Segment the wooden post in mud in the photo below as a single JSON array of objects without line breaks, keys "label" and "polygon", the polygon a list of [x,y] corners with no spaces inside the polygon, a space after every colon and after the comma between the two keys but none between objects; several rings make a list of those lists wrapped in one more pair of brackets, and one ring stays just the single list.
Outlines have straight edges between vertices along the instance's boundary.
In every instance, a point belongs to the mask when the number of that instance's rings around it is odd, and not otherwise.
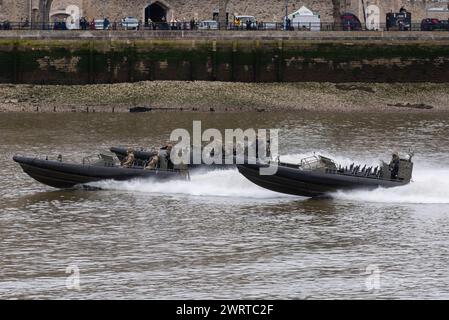
[{"label": "wooden post in mud", "polygon": [[278,50],[277,54],[278,58],[277,68],[277,82],[283,82],[284,80],[284,74],[283,69],[284,57],[283,50],[284,52],[283,44],[283,40],[279,40],[278,43]]},{"label": "wooden post in mud", "polygon": [[231,62],[231,81],[236,81],[236,64],[237,46],[237,41],[233,41],[232,45]]},{"label": "wooden post in mud", "polygon": [[136,54],[137,49],[136,48],[135,42],[133,42],[133,44],[129,47],[128,54],[128,82],[135,82],[134,73],[134,69],[135,63],[137,59]]},{"label": "wooden post in mud", "polygon": [[20,79],[19,75],[20,65],[20,53],[18,47],[19,45],[17,41],[14,43],[13,52],[13,83],[19,83],[19,79]]},{"label": "wooden post in mud", "polygon": [[252,52],[253,56],[253,82],[259,82],[260,80],[260,54],[259,50],[260,46],[260,42],[259,40],[255,40],[253,50]]},{"label": "wooden post in mud", "polygon": [[217,68],[218,70],[217,51],[217,41],[214,40],[212,43],[212,80],[215,81],[217,80],[218,72]]},{"label": "wooden post in mud", "polygon": [[192,40],[191,44],[191,48],[189,54],[189,77],[190,81],[194,81],[195,79],[195,71],[194,69],[195,67],[194,52],[196,48],[196,41],[194,40]]},{"label": "wooden post in mud", "polygon": [[95,72],[94,67],[94,44],[92,40],[91,40],[89,44],[89,54],[88,79],[88,83],[93,85],[95,77],[94,72]]}]

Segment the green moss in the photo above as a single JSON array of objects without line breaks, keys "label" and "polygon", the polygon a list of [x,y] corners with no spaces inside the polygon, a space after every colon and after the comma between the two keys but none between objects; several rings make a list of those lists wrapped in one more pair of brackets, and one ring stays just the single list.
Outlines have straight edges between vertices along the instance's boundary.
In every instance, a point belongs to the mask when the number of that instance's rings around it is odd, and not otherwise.
[{"label": "green moss", "polygon": [[[175,69],[180,71],[167,75],[184,79],[186,72],[196,73],[199,78],[209,77],[206,65],[211,62],[216,73],[217,66],[230,65],[235,67],[232,72],[244,66],[252,66],[249,72],[255,73],[254,79],[260,76],[261,70],[271,69],[274,73],[282,71],[279,66],[281,61],[286,72],[307,68],[315,69],[322,73],[331,72],[325,64],[348,64],[378,59],[415,61],[416,68],[429,71],[428,76],[432,74],[433,60],[442,57],[449,58],[449,44],[441,43],[397,43],[393,44],[360,42],[354,43],[332,42],[277,41],[257,41],[237,40],[233,41],[189,40],[138,40],[134,41],[48,40],[30,40],[22,39],[16,40],[0,39],[0,64],[1,82],[8,78],[15,79],[20,78],[13,72],[39,72],[43,61],[67,60],[72,61],[77,58],[76,69],[80,79],[95,79],[97,74],[112,80],[114,71],[129,73],[117,77],[121,79],[132,78],[132,73],[147,78],[137,69],[140,64],[150,65],[162,61],[168,61],[170,71]],[[345,76],[357,79],[369,64],[363,67],[351,68]],[[389,65],[382,72],[382,63],[375,68],[380,68],[379,74],[388,72]],[[52,72],[67,73],[64,69],[53,68]]]}]

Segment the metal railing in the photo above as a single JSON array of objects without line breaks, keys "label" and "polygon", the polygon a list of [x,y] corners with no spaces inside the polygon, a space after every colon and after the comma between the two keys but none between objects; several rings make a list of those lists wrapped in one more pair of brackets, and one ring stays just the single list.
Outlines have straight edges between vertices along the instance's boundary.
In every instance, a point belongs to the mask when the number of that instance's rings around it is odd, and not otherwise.
[{"label": "metal railing", "polygon": [[[285,24],[281,22],[254,22],[252,23],[239,23],[241,24],[231,23],[227,24],[225,30],[233,31],[308,31],[312,32],[327,31],[449,31],[449,23],[435,25],[416,22],[406,25],[388,26],[386,23],[373,25],[368,29],[365,25],[357,23],[333,23],[329,22],[313,23],[291,23],[287,26],[287,30]],[[172,31],[181,30],[191,30],[216,31],[220,29],[219,23],[207,24],[200,22],[147,23],[131,24],[118,22],[100,23],[98,20],[85,23],[74,28],[68,27],[65,22],[56,22],[45,24],[40,23],[36,24],[32,24],[28,22],[10,22],[8,21],[0,22],[0,31],[7,30],[55,30],[102,31],[107,30],[111,31],[134,30],[139,31],[162,30],[168,30]]]}]

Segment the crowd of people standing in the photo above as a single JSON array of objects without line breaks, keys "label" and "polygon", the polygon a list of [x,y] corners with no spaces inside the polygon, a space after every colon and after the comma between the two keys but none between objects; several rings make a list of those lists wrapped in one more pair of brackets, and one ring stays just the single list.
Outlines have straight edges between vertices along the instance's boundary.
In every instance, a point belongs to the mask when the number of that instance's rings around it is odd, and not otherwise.
[{"label": "crowd of people standing", "polygon": [[95,19],[90,20],[90,21],[85,17],[81,17],[79,21],[79,26],[81,30],[93,30],[97,29],[101,26],[103,30],[107,30],[111,28],[111,25],[115,30],[114,26],[116,26],[115,22],[111,24],[111,23],[108,17],[104,18],[101,25],[98,25],[97,24]]}]

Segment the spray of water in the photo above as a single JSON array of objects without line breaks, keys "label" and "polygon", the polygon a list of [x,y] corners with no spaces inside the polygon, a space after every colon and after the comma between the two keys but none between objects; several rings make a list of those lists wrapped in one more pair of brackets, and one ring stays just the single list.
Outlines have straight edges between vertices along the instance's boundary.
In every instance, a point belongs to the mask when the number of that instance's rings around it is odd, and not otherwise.
[{"label": "spray of water", "polygon": [[387,189],[381,188],[371,191],[362,191],[338,192],[331,195],[334,199],[369,202],[392,203],[432,204],[449,204],[449,170],[441,169],[421,169],[417,168],[414,174],[414,181],[408,185],[392,189]]},{"label": "spray of water", "polygon": [[[449,168],[436,164],[429,165],[429,163],[421,160],[419,161],[414,160],[414,165],[413,182],[405,186],[391,189],[379,188],[375,190],[367,191],[362,190],[358,191],[340,191],[329,195],[334,199],[361,202],[396,203],[427,204],[449,204]],[[375,166],[379,165],[381,159],[385,157],[380,154],[369,158],[361,156],[357,157],[330,154],[325,152],[319,153],[334,159],[339,165],[348,166],[353,163],[376,167]],[[313,155],[313,152],[308,154],[288,155],[280,159],[289,162],[298,162],[299,159]],[[384,159],[386,162],[390,159]]]},{"label": "spray of water", "polygon": [[263,199],[269,199],[284,198],[288,196],[273,192],[259,187],[253,184],[245,178],[236,170],[220,170],[191,174],[191,181],[173,181],[159,182],[152,179],[142,179],[124,182],[106,181],[95,183],[90,185],[103,189],[112,190],[119,190],[141,192],[156,194],[182,194],[196,196],[227,197]]},{"label": "spray of water", "polygon": [[[280,194],[258,187],[239,174],[238,170],[219,170],[208,172],[192,174],[191,181],[178,181],[158,182],[154,180],[137,180],[126,182],[105,181],[93,184],[93,186],[110,190],[119,190],[151,193],[156,194],[182,194],[196,196],[229,197],[236,198],[271,199],[285,198],[298,199],[298,198]],[[415,162],[415,168],[412,183],[406,186],[390,189],[381,188],[371,191],[342,191],[331,194],[334,199],[347,201],[366,202],[397,203],[449,204],[449,168],[429,166],[426,162]],[[379,164],[379,160],[382,156],[367,159],[363,158],[354,159],[348,156],[335,155],[323,152],[323,156],[328,156],[344,166],[354,163],[371,165],[375,166]],[[313,153],[294,154],[281,157],[281,161],[299,163],[301,159],[313,155]]]}]

